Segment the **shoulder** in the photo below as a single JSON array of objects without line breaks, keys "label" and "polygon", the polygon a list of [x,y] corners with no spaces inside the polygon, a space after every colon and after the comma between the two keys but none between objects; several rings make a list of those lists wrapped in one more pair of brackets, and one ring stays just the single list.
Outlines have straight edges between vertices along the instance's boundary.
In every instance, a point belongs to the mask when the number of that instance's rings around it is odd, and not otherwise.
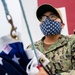
[{"label": "shoulder", "polygon": [[66,36],[68,39],[68,43],[72,45],[75,44],[75,35],[73,33],[72,35],[68,35]]},{"label": "shoulder", "polygon": [[72,35],[68,35],[65,37],[67,37],[71,40],[75,40],[75,35],[73,33]]},{"label": "shoulder", "polygon": [[[41,40],[37,40],[39,41],[34,42],[34,46],[37,47],[41,44]],[[31,44],[27,46],[27,50],[29,48],[32,48],[32,44]]]},{"label": "shoulder", "polygon": [[71,35],[61,35],[60,41],[69,45],[73,45],[75,42],[75,35],[73,34]]}]

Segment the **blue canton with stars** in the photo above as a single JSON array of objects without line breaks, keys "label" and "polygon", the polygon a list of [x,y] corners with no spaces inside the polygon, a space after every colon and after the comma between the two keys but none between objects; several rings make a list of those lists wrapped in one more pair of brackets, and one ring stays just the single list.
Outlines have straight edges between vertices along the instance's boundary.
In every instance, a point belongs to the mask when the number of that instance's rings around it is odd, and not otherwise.
[{"label": "blue canton with stars", "polygon": [[[22,42],[16,42],[9,44],[4,48],[3,48],[1,52],[0,50],[0,75],[27,75],[26,70],[26,66],[30,60],[28,59],[26,54],[23,48],[23,46]],[[3,50],[4,49],[6,50]]]}]

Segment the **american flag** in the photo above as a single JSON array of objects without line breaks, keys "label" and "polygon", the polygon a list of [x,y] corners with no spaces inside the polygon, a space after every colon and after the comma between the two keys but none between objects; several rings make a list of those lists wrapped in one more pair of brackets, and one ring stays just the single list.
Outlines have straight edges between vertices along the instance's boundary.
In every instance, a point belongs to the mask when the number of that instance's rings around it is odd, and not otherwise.
[{"label": "american flag", "polygon": [[17,40],[17,41],[11,38],[8,37],[10,36],[5,36],[1,38],[0,41],[0,75],[27,75],[26,71],[26,67],[29,61],[29,60],[25,52],[23,47],[23,43],[21,41]]}]

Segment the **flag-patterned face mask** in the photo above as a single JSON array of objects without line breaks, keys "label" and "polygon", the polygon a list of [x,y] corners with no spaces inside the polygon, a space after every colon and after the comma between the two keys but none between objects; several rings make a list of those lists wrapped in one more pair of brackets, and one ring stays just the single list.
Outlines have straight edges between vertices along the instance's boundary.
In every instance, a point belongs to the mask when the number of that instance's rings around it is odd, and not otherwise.
[{"label": "flag-patterned face mask", "polygon": [[49,18],[45,18],[47,19],[40,25],[41,32],[42,31],[45,36],[52,35],[60,34],[62,29],[62,25],[61,22],[56,22],[58,21],[50,20]]}]

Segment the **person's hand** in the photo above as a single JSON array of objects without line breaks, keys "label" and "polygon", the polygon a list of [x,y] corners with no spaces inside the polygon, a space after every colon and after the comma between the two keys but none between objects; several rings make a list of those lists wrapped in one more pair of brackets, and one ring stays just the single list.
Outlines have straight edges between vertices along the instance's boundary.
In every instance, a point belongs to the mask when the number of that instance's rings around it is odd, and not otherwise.
[{"label": "person's hand", "polygon": [[48,75],[45,70],[41,67],[39,69],[39,73],[35,75]]}]

